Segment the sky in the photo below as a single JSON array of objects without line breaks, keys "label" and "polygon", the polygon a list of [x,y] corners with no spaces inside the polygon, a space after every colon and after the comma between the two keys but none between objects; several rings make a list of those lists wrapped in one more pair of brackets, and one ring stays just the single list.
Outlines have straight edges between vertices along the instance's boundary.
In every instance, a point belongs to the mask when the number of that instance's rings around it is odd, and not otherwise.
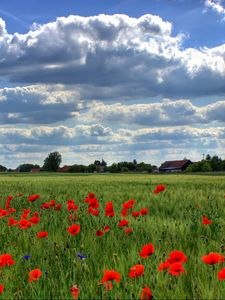
[{"label": "sky", "polygon": [[201,160],[204,154],[217,155],[224,159],[225,153],[225,1],[221,0],[68,0],[61,1],[54,0],[1,0],[0,5],[0,164],[13,169],[24,163],[37,163],[42,165],[45,158],[50,152],[59,151],[62,156],[62,165],[83,164],[90,164],[97,160],[104,159],[109,165],[114,162],[136,160],[160,166],[165,160],[175,160],[187,158],[193,161]]}]

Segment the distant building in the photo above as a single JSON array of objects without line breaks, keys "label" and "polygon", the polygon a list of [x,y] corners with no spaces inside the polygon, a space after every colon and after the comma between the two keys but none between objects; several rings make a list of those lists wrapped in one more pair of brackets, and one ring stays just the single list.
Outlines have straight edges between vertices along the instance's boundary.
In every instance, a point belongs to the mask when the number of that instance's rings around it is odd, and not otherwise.
[{"label": "distant building", "polygon": [[159,169],[160,172],[181,172],[185,170],[192,162],[189,160],[177,160],[175,161],[167,161],[162,164]]},{"label": "distant building", "polygon": [[41,168],[32,168],[30,172],[35,173],[37,173],[41,171]]},{"label": "distant building", "polygon": [[66,165],[60,168],[58,168],[57,172],[68,172],[70,168],[71,167]]}]

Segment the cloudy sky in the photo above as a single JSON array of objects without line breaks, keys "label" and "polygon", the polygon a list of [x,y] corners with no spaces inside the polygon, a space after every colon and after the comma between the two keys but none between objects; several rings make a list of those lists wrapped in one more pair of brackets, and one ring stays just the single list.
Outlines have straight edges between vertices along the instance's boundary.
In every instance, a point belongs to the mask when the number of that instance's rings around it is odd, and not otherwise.
[{"label": "cloudy sky", "polygon": [[95,160],[104,158],[108,163],[134,159],[158,165],[165,160],[189,158],[194,162],[202,158],[203,153],[218,154],[221,158],[225,156],[225,1],[221,0],[47,0],[1,0],[0,7],[0,164],[13,168],[22,163],[41,163],[50,151],[59,151],[62,155],[64,164],[82,163],[89,164]]}]

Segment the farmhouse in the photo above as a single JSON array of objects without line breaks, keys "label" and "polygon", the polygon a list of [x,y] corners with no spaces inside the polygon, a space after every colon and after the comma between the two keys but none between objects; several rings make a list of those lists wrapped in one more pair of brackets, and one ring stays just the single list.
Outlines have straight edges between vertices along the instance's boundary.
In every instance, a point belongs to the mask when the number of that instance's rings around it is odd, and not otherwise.
[{"label": "farmhouse", "polygon": [[185,170],[192,162],[189,160],[177,160],[175,161],[167,161],[162,164],[159,169],[160,172],[181,172]]},{"label": "farmhouse", "polygon": [[32,168],[30,172],[33,173],[39,173],[41,170],[41,168]]},{"label": "farmhouse", "polygon": [[70,168],[71,167],[66,165],[60,168],[58,168],[57,172],[68,172]]}]

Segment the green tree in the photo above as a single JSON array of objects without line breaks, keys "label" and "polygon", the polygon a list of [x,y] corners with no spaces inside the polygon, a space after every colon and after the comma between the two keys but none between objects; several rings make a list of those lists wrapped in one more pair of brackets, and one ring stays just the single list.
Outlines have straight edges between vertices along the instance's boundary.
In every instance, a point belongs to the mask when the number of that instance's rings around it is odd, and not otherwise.
[{"label": "green tree", "polygon": [[61,154],[58,152],[52,152],[45,158],[43,168],[44,171],[49,171],[56,172],[60,165],[62,160]]},{"label": "green tree", "polygon": [[36,165],[32,164],[29,164],[29,163],[27,164],[22,164],[17,167],[17,171],[22,172],[29,172],[32,170],[30,169],[36,168],[40,168],[40,166],[35,164]]},{"label": "green tree", "polygon": [[3,172],[7,170],[7,168],[1,165],[0,166],[0,172]]}]

